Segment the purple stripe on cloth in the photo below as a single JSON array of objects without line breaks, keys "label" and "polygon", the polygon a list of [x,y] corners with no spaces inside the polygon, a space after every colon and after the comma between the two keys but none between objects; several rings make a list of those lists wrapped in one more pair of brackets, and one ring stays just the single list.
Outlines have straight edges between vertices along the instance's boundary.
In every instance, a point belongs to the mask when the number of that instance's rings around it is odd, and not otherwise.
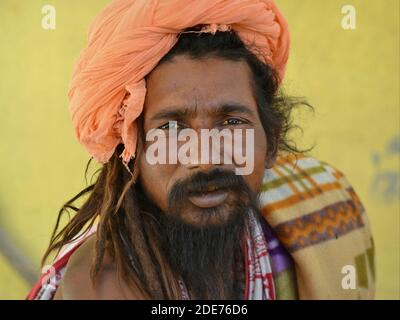
[{"label": "purple stripe on cloth", "polygon": [[272,270],[274,275],[282,272],[288,269],[292,268],[293,264],[292,259],[290,255],[283,246],[275,235],[272,229],[263,217],[259,220],[261,220],[261,224],[268,248],[268,251],[271,258],[271,264]]}]

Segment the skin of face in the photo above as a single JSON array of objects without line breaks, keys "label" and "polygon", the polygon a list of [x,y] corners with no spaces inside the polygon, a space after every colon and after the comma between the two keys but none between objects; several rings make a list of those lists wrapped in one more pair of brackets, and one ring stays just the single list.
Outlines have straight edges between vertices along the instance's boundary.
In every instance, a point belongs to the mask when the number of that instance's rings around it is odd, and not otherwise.
[{"label": "skin of face", "polygon": [[[257,111],[257,106],[251,79],[251,70],[245,61],[233,61],[216,57],[208,57],[200,59],[195,59],[185,55],[177,55],[171,60],[158,65],[147,77],[147,93],[142,117],[144,137],[149,130],[159,128],[168,131],[168,121],[177,121],[178,128],[190,128],[200,133],[200,129],[254,129],[254,169],[251,174],[242,176],[252,191],[258,194],[266,166],[267,144],[267,138]],[[187,178],[199,171],[207,172],[216,167],[226,170],[233,170],[238,166],[234,163],[230,164],[203,164],[195,163],[183,164],[179,162],[175,164],[149,164],[146,160],[145,153],[151,142],[143,141],[143,150],[138,154],[139,176],[140,181],[149,198],[163,211],[167,211],[168,203],[168,194],[175,183],[179,180]],[[196,215],[202,214],[202,210],[194,206],[186,219],[188,223],[196,223]],[[234,107],[223,109],[227,105]]]}]

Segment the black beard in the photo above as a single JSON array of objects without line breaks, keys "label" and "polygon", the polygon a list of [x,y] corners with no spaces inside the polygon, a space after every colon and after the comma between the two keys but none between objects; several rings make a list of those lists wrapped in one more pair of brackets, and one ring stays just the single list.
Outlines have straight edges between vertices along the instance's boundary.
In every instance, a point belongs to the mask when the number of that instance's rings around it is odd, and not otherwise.
[{"label": "black beard", "polygon": [[[257,201],[254,195],[242,177],[237,175],[230,171],[224,171],[216,169],[207,174],[199,173],[190,178],[175,184],[169,195],[169,207],[167,212],[159,212],[160,228],[159,232],[161,243],[161,248],[170,266],[177,276],[182,278],[188,290],[191,299],[210,299],[214,300],[227,299],[237,300],[244,299],[245,272],[244,267],[244,244],[247,227],[248,215],[250,210],[258,210]],[[229,203],[213,208],[211,213],[205,209],[204,215],[215,214],[222,210],[229,210],[229,219],[218,224],[207,224],[199,227],[195,225],[186,223],[181,217],[181,213],[184,208],[188,193],[194,190],[201,190],[210,184],[223,186],[232,191]]]}]

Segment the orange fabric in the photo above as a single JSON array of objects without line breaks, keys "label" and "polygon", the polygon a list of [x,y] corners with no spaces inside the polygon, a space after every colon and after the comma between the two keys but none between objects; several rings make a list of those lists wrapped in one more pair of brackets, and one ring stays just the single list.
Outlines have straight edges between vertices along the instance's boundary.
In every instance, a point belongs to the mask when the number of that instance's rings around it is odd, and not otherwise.
[{"label": "orange fabric", "polygon": [[234,29],[242,40],[261,60],[270,65],[278,72],[281,81],[284,76],[285,68],[288,58],[290,38],[286,21],[272,0],[115,0],[95,18],[89,30],[87,47],[82,51],[75,67],[69,89],[69,108],[79,141],[98,162],[107,163],[119,143],[123,143],[125,148],[121,156],[126,164],[134,155],[136,150],[137,130],[135,121],[141,114],[146,93],[146,84],[144,78],[176,43],[180,32],[187,28],[201,24],[208,25],[201,31],[214,33],[218,30]]}]

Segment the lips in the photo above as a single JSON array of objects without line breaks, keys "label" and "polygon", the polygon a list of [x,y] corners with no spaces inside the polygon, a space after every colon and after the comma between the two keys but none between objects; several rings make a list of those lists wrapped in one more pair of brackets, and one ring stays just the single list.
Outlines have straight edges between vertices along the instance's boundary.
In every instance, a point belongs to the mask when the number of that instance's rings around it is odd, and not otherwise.
[{"label": "lips", "polygon": [[196,206],[202,208],[208,208],[215,207],[220,205],[225,201],[228,196],[228,191],[225,189],[221,189],[215,186],[211,185],[206,189],[208,190],[204,192],[192,193],[188,198],[189,201]]}]

